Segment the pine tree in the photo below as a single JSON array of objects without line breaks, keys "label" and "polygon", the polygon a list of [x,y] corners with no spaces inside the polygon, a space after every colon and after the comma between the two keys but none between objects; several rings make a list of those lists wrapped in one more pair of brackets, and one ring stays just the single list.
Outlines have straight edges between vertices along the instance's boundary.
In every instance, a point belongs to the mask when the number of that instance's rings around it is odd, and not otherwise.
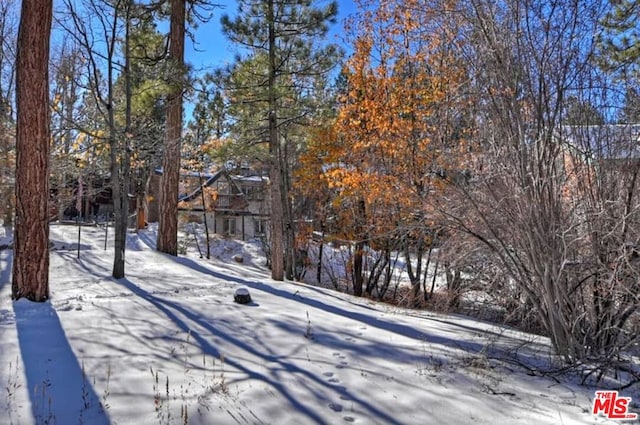
[{"label": "pine tree", "polygon": [[[158,32],[151,14],[138,13],[130,32],[129,67],[131,98],[131,112],[129,130],[131,134],[130,144],[131,156],[131,192],[136,195],[136,224],[138,229],[143,229],[146,223],[146,190],[148,179],[154,167],[159,166],[161,159],[161,147],[165,129],[165,99],[170,86],[164,77],[171,71],[165,53],[166,41],[163,34]],[[124,86],[126,81],[119,81],[120,85]]]},{"label": "pine tree", "polygon": [[617,70],[621,67],[626,71],[630,68],[637,72],[640,61],[640,1],[636,0],[620,0],[616,1],[610,1],[612,8],[602,21],[604,30],[599,37],[600,53],[605,57],[602,63],[604,67]]},{"label": "pine tree", "polygon": [[52,0],[23,0],[18,39],[16,86],[17,123],[16,198],[16,221],[15,225],[12,298],[17,300],[23,297],[39,302],[46,301],[49,297],[49,249],[48,245],[49,231],[48,223],[49,201],[49,157],[50,119],[48,85],[49,46],[52,16]]},{"label": "pine tree", "polygon": [[[328,24],[334,22],[337,12],[337,2],[332,2],[323,7],[316,7],[311,0],[240,0],[238,16],[233,20],[226,14],[222,20],[223,29],[229,39],[248,51],[249,57],[263,63],[254,68],[255,72],[251,83],[258,92],[261,86],[263,95],[252,100],[261,106],[259,116],[253,119],[257,122],[255,134],[262,134],[269,147],[269,163],[271,223],[270,232],[272,277],[276,280],[284,280],[285,269],[291,278],[294,262],[294,224],[290,202],[289,162],[290,157],[287,145],[287,127],[308,117],[311,111],[290,108],[296,101],[304,98],[303,92],[312,90],[318,77],[326,75],[335,63],[337,48],[332,45],[321,47],[315,44],[316,40],[322,40],[327,34]],[[293,92],[295,100],[290,96]]]},{"label": "pine tree", "polygon": [[163,171],[161,183],[160,212],[157,245],[157,250],[173,255],[177,255],[178,199],[180,168],[180,152],[182,132],[183,90],[184,89],[183,70],[185,65],[184,60],[185,38],[186,0],[170,0],[171,8],[169,46],[169,59],[174,67],[178,70],[178,74],[171,80],[171,89],[168,96],[166,120],[166,131],[162,165]]}]

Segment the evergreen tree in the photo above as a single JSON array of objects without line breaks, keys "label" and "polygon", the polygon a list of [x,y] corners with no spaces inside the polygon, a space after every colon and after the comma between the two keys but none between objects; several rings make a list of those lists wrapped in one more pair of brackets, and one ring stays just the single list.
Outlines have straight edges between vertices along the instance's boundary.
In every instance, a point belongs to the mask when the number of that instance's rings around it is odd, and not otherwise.
[{"label": "evergreen tree", "polygon": [[603,63],[607,68],[620,69],[627,71],[631,68],[637,72],[637,68],[640,63],[640,1],[636,0],[614,0],[610,1],[611,9],[602,22],[605,30],[600,37],[600,43],[601,51],[604,55],[604,59]]},{"label": "evergreen tree", "polygon": [[168,96],[167,103],[165,139],[162,164],[163,168],[163,174],[161,182],[160,205],[160,212],[157,245],[157,250],[173,255],[177,255],[178,207],[177,203],[179,187],[180,161],[180,153],[182,133],[183,91],[184,87],[183,72],[185,65],[184,58],[185,40],[186,0],[171,0],[170,32],[169,37],[169,60],[178,72],[171,81],[171,89]]},{"label": "evergreen tree", "polygon": [[24,297],[33,301],[42,302],[49,298],[49,248],[48,244],[49,232],[48,216],[49,188],[48,176],[49,170],[49,155],[50,123],[48,83],[49,47],[52,16],[52,0],[23,0],[18,38],[16,88],[17,123],[16,196],[16,221],[15,225],[12,298],[17,300]]},{"label": "evergreen tree", "polygon": [[631,86],[626,88],[624,103],[618,117],[619,124],[640,124],[640,94],[637,88]]},{"label": "evergreen tree", "polygon": [[565,115],[562,124],[569,125],[589,126],[596,125],[605,125],[605,118],[602,112],[594,105],[587,101],[581,100],[575,97],[571,97],[566,101],[565,110]]},{"label": "evergreen tree", "polygon": [[[130,37],[129,68],[131,97],[130,126],[131,140],[130,148],[131,152],[131,190],[136,195],[137,215],[137,229],[144,228],[146,220],[146,191],[147,181],[154,167],[159,166],[161,159],[161,148],[165,127],[166,96],[170,88],[165,77],[171,70],[165,54],[165,37],[157,30],[152,14],[138,13],[138,17],[133,22]],[[124,86],[126,81],[120,81],[120,85]],[[123,115],[127,112],[122,110]]]},{"label": "evergreen tree", "polygon": [[244,134],[252,134],[253,143],[268,142],[269,161],[271,224],[270,229],[272,278],[283,281],[286,269],[288,277],[293,277],[293,266],[295,261],[294,232],[294,223],[290,198],[290,166],[292,154],[290,148],[297,134],[294,128],[306,121],[307,125],[314,110],[305,107],[320,78],[325,77],[334,65],[338,56],[337,46],[315,44],[326,36],[329,24],[336,21],[337,9],[336,1],[320,7],[310,0],[240,0],[237,18],[232,19],[226,14],[222,19],[223,30],[229,39],[241,47],[246,55],[238,61],[252,64],[247,70],[247,78],[237,82],[231,89],[239,89],[232,96],[233,104],[250,104],[258,112],[253,117],[253,124],[245,128]]}]

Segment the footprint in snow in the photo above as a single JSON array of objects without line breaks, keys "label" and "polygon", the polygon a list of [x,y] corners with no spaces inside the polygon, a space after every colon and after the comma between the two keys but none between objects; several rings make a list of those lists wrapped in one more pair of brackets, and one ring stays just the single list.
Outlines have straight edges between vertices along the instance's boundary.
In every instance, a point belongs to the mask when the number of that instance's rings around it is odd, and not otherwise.
[{"label": "footprint in snow", "polygon": [[330,409],[336,412],[340,412],[343,410],[343,406],[337,403],[330,403],[328,406]]},{"label": "footprint in snow", "polygon": [[331,372],[326,372],[322,374],[327,377],[332,377],[334,374]]},{"label": "footprint in snow", "polygon": [[353,423],[355,422],[355,418],[350,416],[347,416],[343,417],[343,419],[345,422]]},{"label": "footprint in snow", "polygon": [[339,360],[341,360],[335,367],[338,369],[344,369],[349,363],[350,362],[346,361],[347,357],[339,352],[334,352],[333,355],[335,357]]}]

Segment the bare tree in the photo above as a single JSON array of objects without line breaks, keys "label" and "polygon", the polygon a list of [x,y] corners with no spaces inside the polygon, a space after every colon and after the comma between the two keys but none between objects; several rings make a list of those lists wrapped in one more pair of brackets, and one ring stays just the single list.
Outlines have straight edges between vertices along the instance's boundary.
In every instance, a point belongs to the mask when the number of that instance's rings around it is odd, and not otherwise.
[{"label": "bare tree", "polygon": [[52,192],[55,193],[59,221],[63,220],[66,209],[74,197],[73,191],[68,186],[69,181],[79,173],[77,161],[77,157],[72,158],[71,153],[73,143],[78,135],[74,122],[80,96],[80,87],[83,57],[79,48],[67,39],[63,39],[59,51],[59,56],[52,59],[51,69],[53,74],[52,79],[52,116],[51,131],[52,135],[51,152],[51,173],[53,177],[52,182]]},{"label": "bare tree", "polygon": [[[109,149],[111,184],[115,222],[114,261],[112,275],[117,278],[125,277],[125,260],[130,164],[128,117],[123,128],[116,120],[117,104],[116,83],[119,76],[125,76],[125,92],[127,84],[127,61],[122,62],[118,52],[120,45],[119,35],[124,31],[128,37],[130,10],[133,3],[129,0],[120,0],[114,3],[101,0],[89,0],[84,4],[85,17],[73,2],[66,1],[70,23],[60,22],[84,51],[88,80],[87,89],[103,121],[102,128],[106,128],[105,139]],[[130,104],[130,98],[126,95],[125,104]]]},{"label": "bare tree", "polygon": [[0,175],[0,215],[5,226],[10,226],[13,220],[13,207],[14,187],[12,171],[15,165],[15,127],[13,101],[15,94],[15,52],[17,32],[17,3],[9,1],[5,1],[0,4],[0,167],[2,171]]},{"label": "bare tree", "polygon": [[15,225],[12,298],[16,300],[24,297],[41,303],[49,298],[49,253],[48,249],[49,227],[48,221],[49,185],[49,153],[50,121],[48,84],[49,46],[52,16],[52,0],[23,0],[18,38],[16,77],[17,138],[16,145],[16,221]]},{"label": "bare tree", "polygon": [[[638,262],[636,258],[638,210],[637,189],[638,162],[629,143],[634,137],[605,125],[592,126],[594,109],[606,112],[607,78],[600,73],[591,60],[595,47],[591,34],[596,34],[604,11],[602,1],[574,2],[519,0],[492,1],[472,0],[468,2],[467,16],[469,27],[466,36],[469,63],[475,64],[474,73],[478,128],[475,147],[480,153],[469,165],[474,171],[471,180],[457,185],[458,204],[444,213],[460,228],[489,248],[495,262],[509,275],[508,284],[518,288],[519,297],[516,301],[534,311],[542,329],[564,361],[575,365],[588,360],[600,371],[616,363],[623,350],[637,338],[629,329],[629,320],[638,309]],[[586,115],[576,117],[575,101],[590,108],[580,108]],[[571,115],[572,127],[562,120]]]}]

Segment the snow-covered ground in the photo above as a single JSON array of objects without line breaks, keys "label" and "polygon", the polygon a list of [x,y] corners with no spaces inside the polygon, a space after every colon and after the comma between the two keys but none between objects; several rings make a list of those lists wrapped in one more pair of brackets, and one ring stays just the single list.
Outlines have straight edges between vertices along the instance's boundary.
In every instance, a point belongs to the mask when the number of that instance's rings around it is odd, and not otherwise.
[{"label": "snow-covered ground", "polygon": [[[550,363],[548,340],[462,317],[406,310],[307,285],[271,281],[255,246],[217,239],[212,258],[207,261],[190,248],[187,255],[175,258],[155,252],[154,230],[128,235],[127,279],[111,279],[112,243],[104,250],[104,228],[83,227],[78,258],[76,226],[51,225],[51,238],[54,242],[50,268],[51,302],[42,304],[10,300],[11,250],[0,250],[0,424],[323,424],[599,424],[611,422],[590,412],[595,389],[577,385],[577,379],[541,377],[530,370]],[[244,306],[233,302],[234,291],[242,286],[249,289],[254,303]],[[622,393],[638,402],[639,390],[631,388]],[[238,252],[246,259],[242,264],[231,260]],[[630,410],[640,411],[635,403]]]}]

